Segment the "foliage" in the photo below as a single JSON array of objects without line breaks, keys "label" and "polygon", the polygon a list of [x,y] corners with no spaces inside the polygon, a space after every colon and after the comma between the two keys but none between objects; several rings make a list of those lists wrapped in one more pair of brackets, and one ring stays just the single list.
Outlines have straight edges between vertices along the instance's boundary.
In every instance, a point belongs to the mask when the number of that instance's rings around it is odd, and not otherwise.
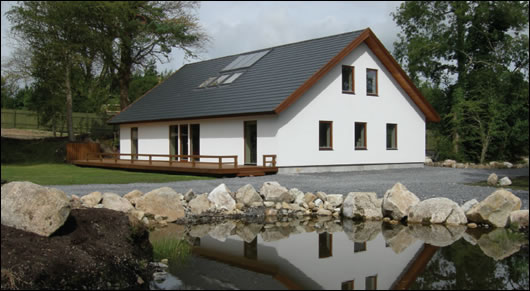
[{"label": "foliage", "polygon": [[150,241],[153,247],[153,257],[155,261],[159,261],[163,259],[168,259],[168,260],[172,266],[188,259],[191,253],[192,246],[186,241],[181,239],[166,237],[159,239]]},{"label": "foliage", "polygon": [[516,160],[520,155],[528,155],[528,58],[528,18],[528,2],[482,2],[444,1],[426,2],[413,1],[403,3],[393,15],[394,19],[402,30],[395,45],[394,55],[440,115],[442,120],[441,124],[429,124],[428,128],[433,131],[439,147],[440,156],[467,161],[481,161],[500,159]]}]

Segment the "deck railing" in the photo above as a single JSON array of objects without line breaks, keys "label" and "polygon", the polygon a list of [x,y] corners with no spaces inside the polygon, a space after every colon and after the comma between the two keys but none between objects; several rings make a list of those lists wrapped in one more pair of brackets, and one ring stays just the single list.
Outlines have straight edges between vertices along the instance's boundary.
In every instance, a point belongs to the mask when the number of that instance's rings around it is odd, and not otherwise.
[{"label": "deck railing", "polygon": [[[111,157],[116,164],[120,161],[128,161],[132,164],[139,161],[148,161],[151,166],[153,162],[153,157],[158,158],[168,158],[168,160],[162,160],[158,159],[154,161],[162,161],[169,162],[170,167],[175,163],[190,163],[195,169],[197,163],[206,164],[216,164],[220,170],[223,166],[229,164],[238,167],[238,155],[175,155],[153,154],[135,154],[113,153],[86,153],[86,161],[88,162],[90,157],[95,157],[102,162],[103,162],[104,157]],[[271,167],[276,167],[276,155],[263,155],[263,166],[267,167],[269,163]],[[203,159],[215,159],[215,162],[207,162]],[[138,157],[148,157],[148,160],[139,160]],[[130,159],[121,159],[120,156],[130,157]],[[226,162],[223,161],[228,159],[232,161]]]}]

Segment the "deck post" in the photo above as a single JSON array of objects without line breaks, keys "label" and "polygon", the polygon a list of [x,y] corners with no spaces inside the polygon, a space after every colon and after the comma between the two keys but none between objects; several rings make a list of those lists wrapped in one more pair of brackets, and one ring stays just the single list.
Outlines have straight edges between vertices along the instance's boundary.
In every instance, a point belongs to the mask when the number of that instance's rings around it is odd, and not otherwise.
[{"label": "deck post", "polygon": [[237,169],[238,165],[238,156],[236,156],[238,155],[234,156],[234,167],[236,167]]},{"label": "deck post", "polygon": [[149,155],[149,164],[152,165],[152,155]]},{"label": "deck post", "polygon": [[192,167],[195,168],[196,166],[195,160],[195,156],[191,156]]}]

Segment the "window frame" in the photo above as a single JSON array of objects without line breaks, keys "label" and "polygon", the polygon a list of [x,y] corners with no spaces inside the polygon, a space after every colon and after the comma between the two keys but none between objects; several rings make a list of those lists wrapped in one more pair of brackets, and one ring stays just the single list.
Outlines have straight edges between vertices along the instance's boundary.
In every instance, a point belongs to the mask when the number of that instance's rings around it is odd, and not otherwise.
[{"label": "window frame", "polygon": [[[368,150],[367,145],[367,122],[355,122],[354,125],[354,149],[357,150]],[[364,125],[364,146],[362,147],[358,147],[357,144],[356,138],[357,130],[357,124],[361,124]]]},{"label": "window frame", "polygon": [[[345,94],[355,94],[355,66],[342,65],[341,78],[341,85],[342,93]],[[351,75],[352,75],[351,79],[352,85],[352,89],[351,91],[347,90],[344,90],[342,84],[343,86],[342,82],[344,78],[343,77],[344,69],[347,68],[351,70]]]},{"label": "window frame", "polygon": [[[397,130],[398,132],[398,127],[397,123],[387,123],[386,126],[386,138],[387,150],[398,150],[398,137]],[[393,147],[388,147],[388,126],[390,125],[394,125],[394,136],[395,146]]]},{"label": "window frame", "polygon": [[[377,69],[367,68],[366,71],[366,78],[367,76],[366,83],[366,92],[367,96],[379,96],[378,91],[378,71]],[[368,92],[368,72],[371,71],[375,71],[375,93]]]},{"label": "window frame", "polygon": [[[333,150],[333,121],[324,121],[320,120],[319,123],[319,128],[318,141],[319,149],[320,151]],[[330,131],[329,146],[325,147],[322,147],[320,143],[321,139],[320,140],[321,134],[320,130],[321,128],[321,124],[329,124]]]}]

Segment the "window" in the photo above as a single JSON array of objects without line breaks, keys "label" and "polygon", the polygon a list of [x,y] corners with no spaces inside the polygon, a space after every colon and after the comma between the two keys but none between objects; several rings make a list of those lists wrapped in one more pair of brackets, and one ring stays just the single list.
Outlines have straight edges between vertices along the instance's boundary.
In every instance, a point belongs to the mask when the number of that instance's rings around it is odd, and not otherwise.
[{"label": "window", "polygon": [[209,77],[208,79],[201,83],[198,87],[199,88],[203,88],[207,86],[209,84],[215,79],[218,77]]},{"label": "window", "polygon": [[234,82],[237,78],[243,74],[240,72],[238,73],[233,74],[230,78],[226,79],[222,84],[230,84]]},{"label": "window", "polygon": [[387,150],[396,150],[397,148],[397,124],[387,124],[386,127],[387,139],[386,137],[387,143]]},{"label": "window", "polygon": [[377,72],[377,70],[373,69],[367,69],[367,95],[371,95],[376,96],[378,95]]},{"label": "window", "polygon": [[332,142],[332,121],[320,121],[319,124],[319,149],[322,150],[332,150],[333,147]]},{"label": "window", "polygon": [[[179,152],[178,147],[178,125],[173,125],[171,126],[170,127],[170,155],[178,155]],[[177,160],[177,158],[175,157],[171,157],[172,160]]]},{"label": "window", "polygon": [[343,93],[354,93],[354,88],[355,90],[354,83],[354,67],[350,66],[342,66],[342,89]]},{"label": "window", "polygon": [[216,86],[221,84],[223,84],[221,83],[231,75],[225,74],[220,76],[216,79],[216,80],[208,84],[208,87],[212,86]]},{"label": "window", "polygon": [[349,280],[351,281],[346,281],[341,283],[341,290],[354,290],[354,280]]},{"label": "window", "polygon": [[366,150],[367,148],[367,134],[366,123],[359,122],[355,122],[355,149],[358,150]]},{"label": "window", "polygon": [[377,275],[372,276],[366,277],[365,282],[365,290],[377,290]]}]

